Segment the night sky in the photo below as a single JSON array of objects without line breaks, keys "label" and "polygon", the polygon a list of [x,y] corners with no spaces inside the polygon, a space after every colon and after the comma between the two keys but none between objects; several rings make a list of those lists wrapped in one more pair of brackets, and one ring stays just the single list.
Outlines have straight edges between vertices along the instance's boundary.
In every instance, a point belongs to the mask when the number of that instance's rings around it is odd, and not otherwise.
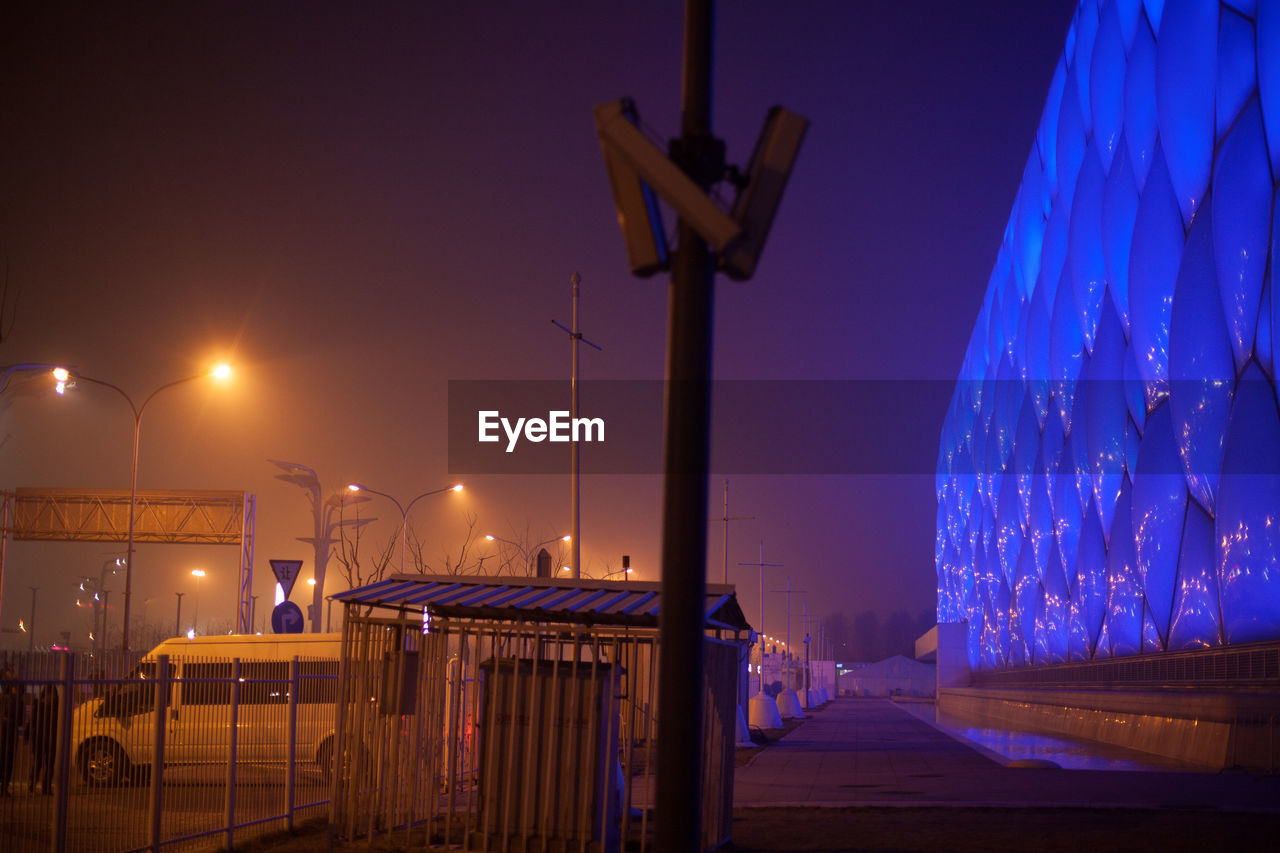
[{"label": "night sky", "polygon": [[[231,386],[195,383],[157,397],[143,418],[139,488],[243,489],[257,495],[256,594],[271,596],[270,558],[310,559],[310,514],[300,489],[274,479],[269,457],[313,466],[329,491],[355,479],[402,499],[463,479],[467,491],[424,499],[412,514],[435,568],[463,542],[470,514],[477,533],[541,540],[569,530],[567,480],[553,475],[459,476],[449,471],[446,400],[449,379],[566,380],[569,344],[549,320],[569,321],[569,275],[582,275],[582,331],[605,349],[583,352],[584,379],[661,379],[664,369],[668,279],[629,276],[590,107],[626,94],[636,99],[645,128],[663,139],[678,133],[681,3],[119,3],[6,5],[0,17],[0,250],[17,308],[0,346],[0,363],[67,363],[142,398],[159,385],[228,359],[238,370]],[[721,2],[718,16],[714,126],[734,163],[745,164],[767,108],[779,103],[813,121],[754,280],[718,283],[714,374],[741,380],[901,380],[904,401],[920,397],[918,380],[952,380],[975,319],[1074,6],[1066,2]],[[904,460],[899,474],[732,476],[730,514],[756,516],[731,528],[729,574],[752,621],[758,609],[757,572],[733,564],[757,559],[761,537],[774,568],[766,587],[803,589],[814,613],[933,609],[934,480],[916,460]],[[0,400],[0,487],[128,488],[131,418],[119,396],[85,384],[61,399],[33,380]],[[583,568],[598,577],[630,554],[639,579],[659,578],[661,477],[592,475],[583,480]],[[28,613],[31,585],[39,585],[38,642],[89,623],[73,609],[76,581],[123,547],[18,543],[8,547],[2,623],[7,633]],[[142,545],[135,559],[134,613],[172,624],[175,591],[195,592],[191,568],[206,568],[200,620],[233,618],[236,550]],[[879,456],[935,444],[944,411],[931,402],[917,406]],[[366,544],[380,545],[396,532],[392,505],[378,498]],[[709,526],[709,577],[720,579],[721,526]],[[785,599],[768,596],[765,629],[781,630]],[[720,516],[721,476],[713,477],[709,516]],[[328,591],[339,591],[333,560]]]}]

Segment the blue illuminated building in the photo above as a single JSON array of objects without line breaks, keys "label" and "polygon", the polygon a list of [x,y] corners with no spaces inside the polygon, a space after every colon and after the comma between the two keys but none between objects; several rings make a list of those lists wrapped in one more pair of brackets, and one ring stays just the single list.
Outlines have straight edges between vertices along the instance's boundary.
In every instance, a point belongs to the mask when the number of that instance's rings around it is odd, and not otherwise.
[{"label": "blue illuminated building", "polygon": [[980,671],[1280,640],[1280,433],[1274,343],[1280,332],[1280,233],[1274,186],[1280,175],[1280,3],[1267,0],[1082,0],[1071,24],[943,427],[940,441],[936,553],[939,623],[966,623],[968,664]]}]

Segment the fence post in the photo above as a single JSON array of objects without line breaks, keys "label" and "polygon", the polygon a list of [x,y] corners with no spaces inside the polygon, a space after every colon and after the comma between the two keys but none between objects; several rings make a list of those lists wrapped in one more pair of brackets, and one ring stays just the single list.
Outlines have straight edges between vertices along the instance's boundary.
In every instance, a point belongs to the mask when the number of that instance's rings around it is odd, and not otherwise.
[{"label": "fence post", "polygon": [[74,657],[70,651],[60,654],[60,677],[62,685],[62,695],[59,707],[54,785],[56,793],[56,800],[53,818],[52,853],[64,853],[67,843],[69,792],[71,777],[71,733],[74,705]]},{"label": "fence post", "polygon": [[165,753],[165,738],[167,727],[169,702],[172,680],[169,665],[170,655],[162,654],[157,656],[155,702],[153,716],[153,737],[151,758],[150,801],[149,809],[150,839],[149,845],[153,853],[160,853],[162,842],[162,826],[163,772]]},{"label": "fence post", "polygon": [[297,717],[300,674],[299,656],[294,656],[290,664],[290,679],[287,730],[287,758],[285,788],[286,810],[286,826],[291,833],[294,828],[294,824],[297,748]]},{"label": "fence post", "polygon": [[351,813],[349,807],[344,804],[340,806],[340,796],[345,794],[342,776],[343,772],[344,729],[346,725],[347,679],[351,677],[349,657],[358,637],[349,608],[344,604],[338,680],[336,695],[335,727],[330,758],[332,771],[330,777],[329,823],[327,837],[327,849],[333,851],[338,820]]},{"label": "fence post", "polygon": [[226,823],[226,849],[234,850],[236,763],[238,732],[238,717],[241,698],[241,658],[235,657],[232,663],[231,700],[230,711],[228,757],[227,761],[225,811]]}]

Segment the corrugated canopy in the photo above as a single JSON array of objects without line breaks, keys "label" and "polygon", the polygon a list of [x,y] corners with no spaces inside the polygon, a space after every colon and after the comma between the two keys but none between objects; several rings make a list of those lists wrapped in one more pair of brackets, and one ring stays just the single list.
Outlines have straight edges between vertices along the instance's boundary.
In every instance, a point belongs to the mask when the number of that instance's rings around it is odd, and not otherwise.
[{"label": "corrugated canopy", "polygon": [[[584,624],[606,624],[657,628],[662,599],[661,584],[654,583],[514,577],[484,577],[441,575],[399,575],[330,597],[340,602],[405,611],[426,609],[432,616]],[[737,602],[733,585],[706,585],[706,629],[745,631],[751,629]]]}]

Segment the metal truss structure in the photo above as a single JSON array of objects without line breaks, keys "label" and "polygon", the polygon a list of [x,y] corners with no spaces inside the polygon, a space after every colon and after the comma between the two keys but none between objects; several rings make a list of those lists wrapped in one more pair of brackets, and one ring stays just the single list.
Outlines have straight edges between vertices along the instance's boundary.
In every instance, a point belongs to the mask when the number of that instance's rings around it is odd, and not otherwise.
[{"label": "metal truss structure", "polygon": [[[248,633],[252,584],[255,496],[243,491],[139,490],[136,496],[134,542],[176,544],[229,545],[241,548],[240,579],[236,624],[238,633]],[[4,495],[4,538],[12,537],[16,541],[127,542],[130,506],[129,490],[89,490],[20,488]],[[3,577],[3,549],[0,545],[0,577]]]}]

